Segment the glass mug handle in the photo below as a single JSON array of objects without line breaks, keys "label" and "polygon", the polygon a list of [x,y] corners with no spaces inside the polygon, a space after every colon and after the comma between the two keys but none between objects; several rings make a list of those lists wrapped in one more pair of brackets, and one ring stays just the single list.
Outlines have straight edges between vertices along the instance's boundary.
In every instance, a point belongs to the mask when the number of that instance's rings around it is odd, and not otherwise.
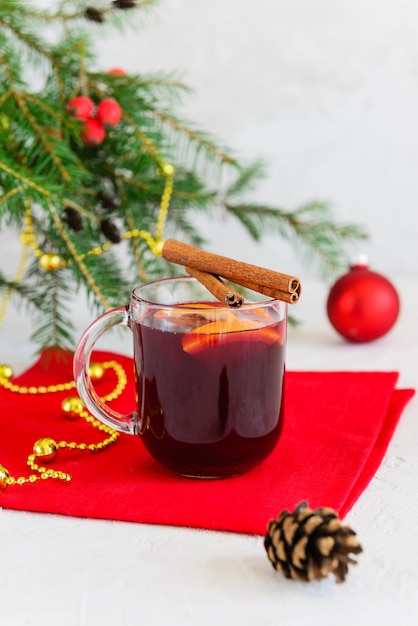
[{"label": "glass mug handle", "polygon": [[128,307],[119,307],[106,312],[94,321],[83,333],[76,348],[73,361],[74,378],[80,398],[93,416],[106,425],[120,432],[131,434],[136,434],[136,413],[124,415],[112,409],[101,400],[94,388],[89,371],[91,356],[94,346],[103,334],[115,326],[122,325],[130,328]]}]

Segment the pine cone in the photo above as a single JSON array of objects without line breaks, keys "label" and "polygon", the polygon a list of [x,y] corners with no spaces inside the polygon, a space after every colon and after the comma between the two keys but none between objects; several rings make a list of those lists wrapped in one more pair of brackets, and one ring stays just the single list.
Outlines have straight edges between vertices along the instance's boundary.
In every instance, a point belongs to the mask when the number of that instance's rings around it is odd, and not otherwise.
[{"label": "pine cone", "polygon": [[322,507],[312,511],[305,502],[301,502],[291,514],[286,510],[282,512],[276,520],[270,520],[264,542],[265,549],[274,568],[282,573],[287,578],[305,581],[320,580],[333,573],[338,583],[343,582],[348,571],[348,564],[357,564],[348,554],[358,554],[362,552],[362,547],[356,537],[356,533],[347,526],[343,526],[334,510]]},{"label": "pine cone", "polygon": [[86,18],[86,19],[99,23],[103,23],[104,21],[104,17],[101,11],[93,7],[87,7],[84,14]]},{"label": "pine cone", "polygon": [[120,203],[118,198],[107,192],[100,190],[96,195],[97,200],[100,204],[100,208],[107,211],[111,211],[119,207]]},{"label": "pine cone", "polygon": [[73,231],[78,232],[83,229],[83,221],[81,215],[74,208],[70,207],[65,207],[63,213],[63,220]]},{"label": "pine cone", "polygon": [[105,218],[100,221],[100,229],[104,236],[110,241],[115,244],[120,243],[121,239],[120,232],[115,223],[109,218]]},{"label": "pine cone", "polygon": [[126,9],[135,8],[137,5],[136,0],[114,0],[112,3],[113,7],[119,9]]}]

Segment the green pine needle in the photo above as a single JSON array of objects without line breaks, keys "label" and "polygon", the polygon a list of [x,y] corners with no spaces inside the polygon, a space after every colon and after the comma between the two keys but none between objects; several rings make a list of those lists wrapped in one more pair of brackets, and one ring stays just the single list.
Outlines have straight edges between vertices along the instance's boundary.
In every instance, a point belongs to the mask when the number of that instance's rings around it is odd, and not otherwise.
[{"label": "green pine needle", "polygon": [[[174,165],[175,177],[164,234],[203,247],[206,239],[193,222],[198,213],[218,214],[220,207],[240,223],[255,241],[271,233],[288,240],[310,263],[313,258],[324,272],[337,271],[345,261],[345,247],[365,234],[358,225],[335,223],[330,206],[312,201],[291,211],[250,201],[250,195],[265,172],[261,161],[244,166],[234,154],[206,131],[182,118],[178,108],[189,89],[175,74],[165,72],[115,76],[99,70],[93,44],[96,37],[110,37],[113,29],[133,28],[156,2],[152,0],[137,0],[135,8],[122,9],[107,1],[89,2],[82,0],[52,2],[48,9],[38,9],[36,4],[14,0],[0,0],[0,228],[12,227],[21,232],[28,228],[28,210],[32,221],[32,261],[21,281],[15,282],[0,272],[0,293],[29,306],[31,312],[36,311],[33,339],[40,346],[74,347],[74,337],[68,305],[76,291],[85,293],[87,303],[96,313],[126,301],[135,284],[181,271],[153,253],[145,236],[129,238],[132,231],[154,237],[166,181],[163,171],[164,162]],[[66,105],[77,95],[89,96],[96,108],[103,99],[114,98],[121,107],[122,117],[116,126],[106,128],[104,141],[89,146],[83,138],[84,122],[74,118]],[[47,270],[39,261],[43,254],[58,255],[60,267]]]}]

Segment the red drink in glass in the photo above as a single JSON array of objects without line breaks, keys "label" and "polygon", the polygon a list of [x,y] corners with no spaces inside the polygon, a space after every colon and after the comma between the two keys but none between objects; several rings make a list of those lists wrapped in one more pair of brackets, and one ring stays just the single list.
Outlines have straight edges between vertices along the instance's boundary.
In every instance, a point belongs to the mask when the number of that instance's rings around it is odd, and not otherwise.
[{"label": "red drink in glass", "polygon": [[[284,409],[284,390],[287,304],[276,299],[247,302],[235,309],[208,299],[208,290],[193,277],[177,277],[154,281],[138,287],[132,292],[129,305],[110,310],[94,321],[83,333],[74,355],[74,375],[81,398],[92,415],[109,427],[128,434],[140,436],[151,455],[162,465],[179,474],[199,478],[234,476],[245,472],[264,460],[275,447],[282,429]],[[92,352],[99,338],[110,329],[121,324],[132,330],[136,396],[136,410],[128,414],[119,413],[100,398],[94,388],[89,369]]]},{"label": "red drink in glass", "polygon": [[260,308],[251,309],[243,314],[218,308],[212,302],[206,310],[204,304],[188,304],[185,313],[180,306],[173,311],[150,311],[132,326],[135,346],[135,368],[138,409],[138,430],[146,447],[155,459],[168,468],[180,474],[205,477],[217,477],[241,474],[265,459],[275,446],[281,433],[283,418],[286,320],[275,321]]}]

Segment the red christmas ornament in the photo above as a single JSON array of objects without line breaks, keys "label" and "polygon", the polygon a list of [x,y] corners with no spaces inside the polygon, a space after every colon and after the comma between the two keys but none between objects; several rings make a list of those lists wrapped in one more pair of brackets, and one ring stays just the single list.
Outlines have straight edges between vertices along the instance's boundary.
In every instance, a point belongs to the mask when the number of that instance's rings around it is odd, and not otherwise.
[{"label": "red christmas ornament", "polygon": [[95,118],[89,118],[84,122],[83,129],[81,135],[83,142],[87,145],[98,145],[102,143],[106,136],[106,132],[100,121]]},{"label": "red christmas ornament", "polygon": [[121,108],[117,101],[112,98],[108,98],[101,101],[98,106],[97,111],[97,119],[102,123],[100,124],[111,126],[116,125],[120,121],[122,113]]},{"label": "red christmas ornament", "polygon": [[77,119],[81,120],[85,120],[92,116],[94,111],[94,103],[89,97],[85,96],[77,96],[68,102],[67,108],[71,115]]},{"label": "red christmas ornament", "polygon": [[349,272],[338,279],[331,289],[327,301],[327,313],[330,321],[335,330],[348,340],[354,342],[366,342],[374,340],[386,334],[394,325],[399,315],[400,305],[398,293],[389,280],[379,273],[370,270],[366,264],[359,263],[351,266]]}]

